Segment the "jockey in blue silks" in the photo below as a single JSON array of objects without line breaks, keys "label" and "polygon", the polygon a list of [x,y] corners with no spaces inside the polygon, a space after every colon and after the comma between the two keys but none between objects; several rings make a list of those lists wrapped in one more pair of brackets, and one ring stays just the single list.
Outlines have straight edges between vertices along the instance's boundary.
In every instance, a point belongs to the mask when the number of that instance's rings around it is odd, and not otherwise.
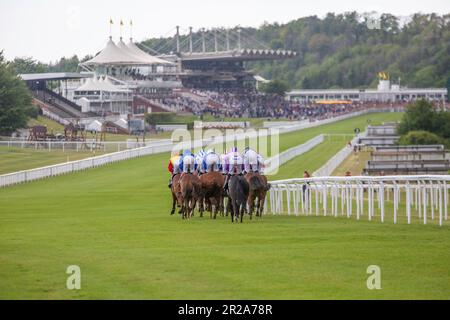
[{"label": "jockey in blue silks", "polygon": [[206,152],[202,149],[200,149],[195,156],[195,164],[196,170],[197,170],[199,174],[201,174],[205,173],[205,169],[204,171],[203,166],[204,157],[206,156]]},{"label": "jockey in blue silks", "polygon": [[192,173],[196,170],[195,161],[195,157],[193,153],[189,150],[185,150],[179,160],[179,170],[185,173]]},{"label": "jockey in blue silks", "polygon": [[220,157],[217,153],[215,153],[214,149],[209,149],[204,157],[202,165],[204,171],[209,172],[214,171],[218,172],[221,164]]}]

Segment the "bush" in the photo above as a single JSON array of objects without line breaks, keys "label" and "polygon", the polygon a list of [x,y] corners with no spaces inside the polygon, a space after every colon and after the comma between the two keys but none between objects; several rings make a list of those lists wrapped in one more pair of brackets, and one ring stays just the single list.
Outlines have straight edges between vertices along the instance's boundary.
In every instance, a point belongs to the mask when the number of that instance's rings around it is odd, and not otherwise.
[{"label": "bush", "polygon": [[402,145],[418,145],[439,144],[445,144],[445,140],[435,134],[427,131],[411,131],[405,135],[401,136],[399,140],[399,144]]},{"label": "bush", "polygon": [[155,113],[150,113],[145,116],[145,119],[147,123],[151,125],[162,124],[173,122],[175,115],[174,113],[166,112],[153,112]]}]

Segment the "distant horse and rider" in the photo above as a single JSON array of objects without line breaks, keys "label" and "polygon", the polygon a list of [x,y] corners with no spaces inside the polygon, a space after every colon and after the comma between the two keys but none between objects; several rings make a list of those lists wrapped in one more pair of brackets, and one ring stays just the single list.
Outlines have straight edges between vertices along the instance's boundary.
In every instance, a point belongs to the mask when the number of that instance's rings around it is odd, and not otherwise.
[{"label": "distant horse and rider", "polygon": [[[245,213],[249,214],[251,219],[256,208],[256,216],[262,217],[266,193],[271,188],[263,174],[264,162],[262,156],[250,148],[246,148],[242,156],[234,146],[229,152],[221,155],[217,154],[213,149],[206,151],[200,150],[194,155],[189,149],[179,153],[173,153],[168,166],[171,177],[169,184],[172,194],[172,209],[170,213],[174,215],[177,205],[180,209],[183,219],[190,219],[193,215],[197,203],[201,218],[205,210],[210,212],[210,218],[216,219],[217,214],[224,215],[230,213],[232,222],[242,221]],[[227,206],[223,205],[227,199]]]}]

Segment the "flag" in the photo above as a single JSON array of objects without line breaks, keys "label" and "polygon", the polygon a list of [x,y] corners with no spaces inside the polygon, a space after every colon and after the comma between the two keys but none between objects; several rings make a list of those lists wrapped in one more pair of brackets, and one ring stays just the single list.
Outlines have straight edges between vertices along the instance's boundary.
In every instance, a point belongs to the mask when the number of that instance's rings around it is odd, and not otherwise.
[{"label": "flag", "polygon": [[110,18],[110,19],[110,23],[112,26],[113,22],[112,18]]},{"label": "flag", "polygon": [[120,25],[123,26],[124,25],[122,19],[120,21]]},{"label": "flag", "polygon": [[133,23],[131,19],[130,22],[130,26],[133,26]]}]

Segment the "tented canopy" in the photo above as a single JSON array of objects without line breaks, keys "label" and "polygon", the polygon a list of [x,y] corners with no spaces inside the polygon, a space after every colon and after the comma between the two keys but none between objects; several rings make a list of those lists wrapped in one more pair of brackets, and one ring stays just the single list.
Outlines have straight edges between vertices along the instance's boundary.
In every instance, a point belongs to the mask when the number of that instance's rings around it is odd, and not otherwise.
[{"label": "tented canopy", "polygon": [[136,47],[140,52],[140,53],[133,49],[128,46],[121,40],[119,41],[117,46],[113,41],[111,36],[106,46],[100,53],[90,60],[86,61],[83,65],[136,65],[141,66],[155,64],[172,64],[166,61],[149,55],[144,52]]},{"label": "tented canopy", "polygon": [[128,48],[130,52],[139,57],[142,59],[146,60],[151,64],[169,65],[173,65],[175,63],[170,62],[154,56],[152,56],[148,54],[142,50],[130,39],[130,41],[127,45],[127,49]]},{"label": "tented canopy", "polygon": [[106,78],[103,80],[97,80],[95,77],[91,79],[87,79],[85,83],[75,90],[78,91],[97,91],[116,92],[130,92],[130,90],[122,89],[114,85]]}]

